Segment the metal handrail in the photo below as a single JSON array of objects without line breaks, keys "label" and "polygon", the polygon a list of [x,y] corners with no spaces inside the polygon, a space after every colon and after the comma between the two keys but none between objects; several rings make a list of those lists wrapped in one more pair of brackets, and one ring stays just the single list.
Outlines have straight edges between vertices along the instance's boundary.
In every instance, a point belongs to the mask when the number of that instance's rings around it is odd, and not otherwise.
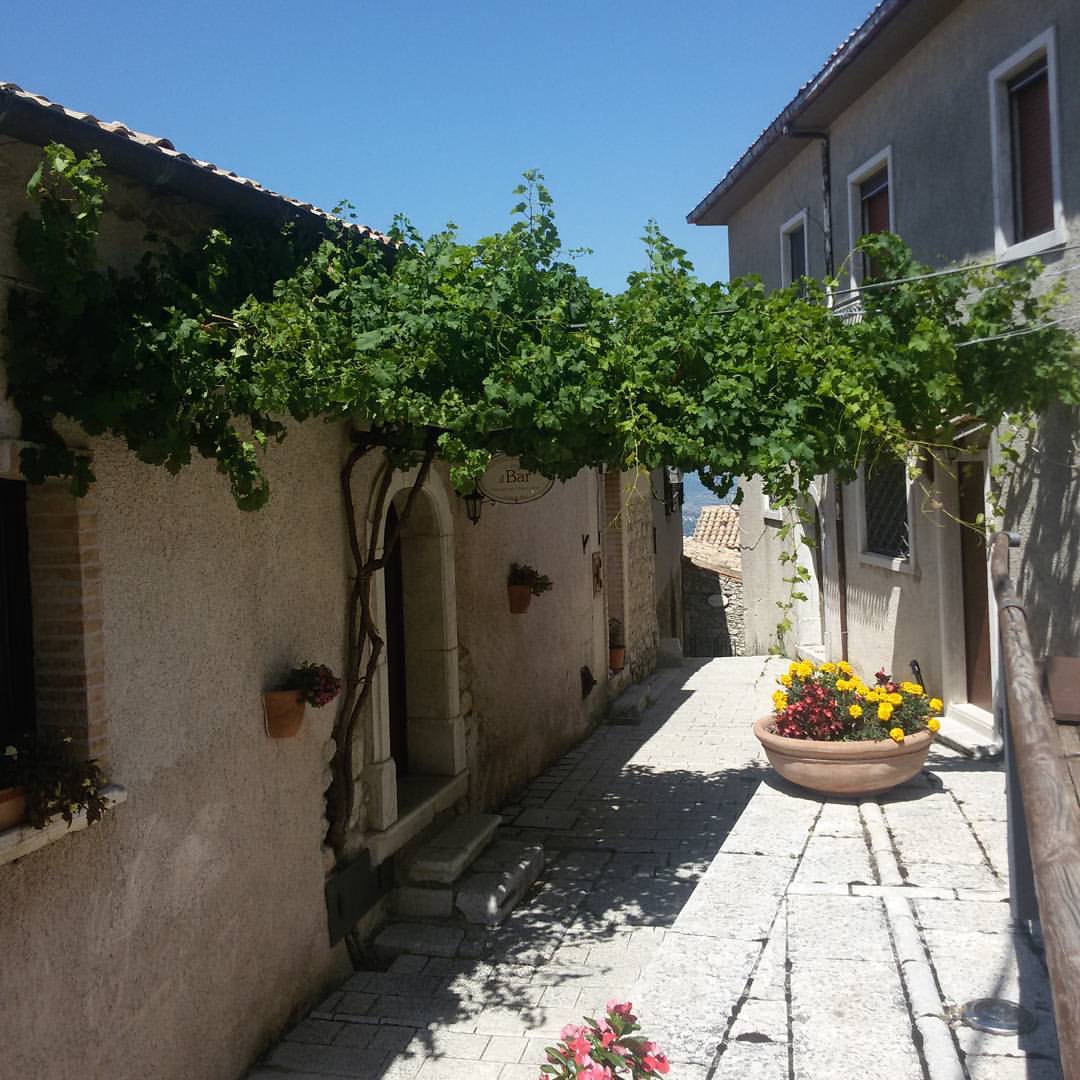
[{"label": "metal handrail", "polygon": [[[1044,699],[1028,633],[1026,614],[1009,575],[1009,534],[999,532],[992,541],[990,566],[997,605],[1008,732],[1010,780],[1019,787],[1028,849],[1052,993],[1064,1080],[1080,1080],[1080,813],[1058,745],[1054,723]],[[1024,882],[1013,882],[1013,890],[1024,888]]]}]

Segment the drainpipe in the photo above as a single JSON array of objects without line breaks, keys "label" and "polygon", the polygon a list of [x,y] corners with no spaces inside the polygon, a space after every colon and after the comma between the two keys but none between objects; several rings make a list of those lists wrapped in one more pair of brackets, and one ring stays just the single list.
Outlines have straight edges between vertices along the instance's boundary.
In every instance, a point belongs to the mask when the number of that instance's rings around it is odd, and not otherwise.
[{"label": "drainpipe", "polygon": [[[833,242],[831,190],[831,157],[830,138],[827,131],[813,130],[797,130],[786,124],[781,133],[787,137],[816,139],[820,141],[821,153],[824,255],[826,278],[831,279],[835,273]],[[839,609],[841,659],[848,660],[848,624],[846,547],[842,487],[837,479],[835,486],[835,503],[838,601]],[[831,286],[828,291],[828,304],[832,305]]]}]

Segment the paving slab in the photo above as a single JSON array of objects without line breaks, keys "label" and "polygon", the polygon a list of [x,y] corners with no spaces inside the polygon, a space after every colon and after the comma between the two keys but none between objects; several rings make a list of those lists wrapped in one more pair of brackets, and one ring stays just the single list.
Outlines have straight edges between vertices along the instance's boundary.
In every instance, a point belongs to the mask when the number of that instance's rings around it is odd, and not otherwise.
[{"label": "paving slab", "polygon": [[[357,972],[269,1051],[249,1080],[349,1076],[375,1080],[532,1080],[563,1024],[597,1013],[611,997],[632,1001],[644,1029],[669,1054],[672,1080],[821,1080],[833,1076],[880,1080],[1060,1080],[1046,975],[1037,948],[1011,924],[1003,849],[1005,810],[1001,767],[936,749],[923,773],[890,794],[861,802],[825,799],[783,783],[771,774],[749,727],[767,707],[778,662],[758,657],[688,662],[654,682],[632,725],[604,725],[521,792],[494,822],[506,821],[494,846],[471,853],[476,874],[498,873],[498,844],[543,844],[547,865],[501,926],[467,925],[459,915],[391,923],[374,940],[387,969]],[[993,993],[1019,998],[1036,1012],[1040,1027],[1024,1040],[982,1036],[959,1026],[950,1007]]]}]

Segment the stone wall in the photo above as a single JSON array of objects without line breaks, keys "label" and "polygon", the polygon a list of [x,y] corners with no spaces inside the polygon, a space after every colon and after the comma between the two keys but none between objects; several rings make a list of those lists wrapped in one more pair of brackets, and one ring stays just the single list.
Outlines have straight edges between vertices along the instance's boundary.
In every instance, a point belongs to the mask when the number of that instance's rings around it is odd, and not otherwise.
[{"label": "stone wall", "polygon": [[740,656],[746,654],[745,622],[743,600],[743,584],[740,576],[709,569],[684,558],[682,564],[684,616],[684,656]]}]

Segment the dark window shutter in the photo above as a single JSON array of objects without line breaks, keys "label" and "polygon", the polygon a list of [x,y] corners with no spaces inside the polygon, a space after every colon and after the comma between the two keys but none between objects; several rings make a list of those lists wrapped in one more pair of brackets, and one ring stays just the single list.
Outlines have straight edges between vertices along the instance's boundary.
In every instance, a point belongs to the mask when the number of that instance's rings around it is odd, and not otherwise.
[{"label": "dark window shutter", "polygon": [[26,509],[26,484],[20,481],[0,480],[0,744],[6,745],[34,728],[34,699],[33,647]]},{"label": "dark window shutter", "polygon": [[[885,167],[860,185],[860,192],[863,235],[890,231],[890,196],[888,171]],[[864,259],[864,278],[880,277],[880,269],[873,260]]]},{"label": "dark window shutter", "polygon": [[788,242],[790,277],[791,283],[798,282],[800,278],[806,276],[807,270],[806,266],[805,229],[802,225],[788,233]]},{"label": "dark window shutter", "polygon": [[1015,240],[1020,241],[1052,230],[1054,225],[1048,70],[1044,58],[1009,83],[1013,180]]},{"label": "dark window shutter", "polygon": [[906,467],[902,461],[884,460],[867,465],[864,474],[866,544],[866,551],[892,558],[907,558],[910,550]]}]

